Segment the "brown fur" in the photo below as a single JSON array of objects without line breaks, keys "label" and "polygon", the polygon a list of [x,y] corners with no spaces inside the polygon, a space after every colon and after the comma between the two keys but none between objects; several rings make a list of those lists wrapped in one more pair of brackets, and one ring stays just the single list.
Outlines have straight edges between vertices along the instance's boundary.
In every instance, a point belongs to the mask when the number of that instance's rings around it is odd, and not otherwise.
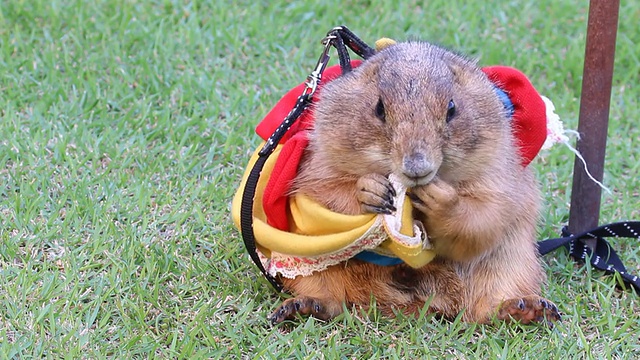
[{"label": "brown fur", "polygon": [[[393,210],[389,194],[387,177],[394,173],[410,189],[413,202],[438,255],[435,261],[417,270],[404,265],[387,267],[351,260],[310,276],[283,280],[284,285],[297,296],[286,301],[270,317],[276,323],[300,314],[328,319],[342,313],[343,304],[367,306],[372,296],[383,313],[393,313],[394,309],[407,313],[416,313],[428,303],[429,310],[451,318],[464,310],[464,321],[487,322],[494,316],[506,320],[511,318],[524,322],[560,319],[557,308],[550,302],[539,297],[540,288],[545,278],[536,251],[536,225],[540,200],[537,184],[531,171],[521,166],[510,123],[490,82],[474,62],[438,47],[426,43],[414,42],[394,45],[380,52],[350,73],[327,84],[322,90],[315,111],[315,127],[310,134],[310,142],[294,185],[294,191],[306,194],[335,211],[351,214],[367,212],[387,212]],[[447,113],[451,99],[455,105],[455,115],[447,122]]]}]

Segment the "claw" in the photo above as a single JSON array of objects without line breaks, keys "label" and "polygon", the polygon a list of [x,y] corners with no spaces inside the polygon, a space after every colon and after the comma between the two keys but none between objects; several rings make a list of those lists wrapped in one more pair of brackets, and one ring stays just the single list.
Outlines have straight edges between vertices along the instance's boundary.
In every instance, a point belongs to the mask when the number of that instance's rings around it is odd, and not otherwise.
[{"label": "claw", "polygon": [[386,208],[392,212],[396,212],[397,211],[396,207],[392,204],[391,203],[387,203],[386,205],[385,203],[385,208]]},{"label": "claw", "polygon": [[385,199],[385,206],[393,206],[394,202],[394,201],[393,197],[389,194],[388,193]]},{"label": "claw", "polygon": [[275,325],[275,324],[279,323],[278,319],[275,314],[270,314],[267,318],[271,325]]},{"label": "claw", "polygon": [[395,195],[397,195],[394,187],[389,183],[388,185],[387,183],[388,194],[391,196],[391,200],[397,196]]},{"label": "claw", "polygon": [[408,192],[407,191],[407,196],[409,197],[411,201],[422,205],[425,205],[425,203],[416,195],[412,193]]},{"label": "claw", "polygon": [[365,204],[367,206],[371,209],[372,209],[374,213],[380,214],[384,214],[388,215],[392,214],[392,212],[396,210],[395,207],[391,206],[390,207],[376,206]]}]

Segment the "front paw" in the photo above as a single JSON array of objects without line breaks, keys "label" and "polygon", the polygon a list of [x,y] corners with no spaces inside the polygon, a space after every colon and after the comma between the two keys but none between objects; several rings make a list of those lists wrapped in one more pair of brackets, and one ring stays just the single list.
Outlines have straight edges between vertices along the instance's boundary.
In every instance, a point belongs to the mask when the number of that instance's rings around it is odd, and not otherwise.
[{"label": "front paw", "polygon": [[370,174],[359,178],[356,184],[358,190],[357,197],[361,205],[361,209],[363,213],[391,214],[396,211],[394,204],[394,200],[396,193],[393,187],[387,178],[379,174]]},{"label": "front paw", "polygon": [[408,195],[410,198],[414,207],[428,216],[430,215],[443,214],[449,213],[459,202],[459,195],[454,187],[436,177],[428,184],[413,188]]}]

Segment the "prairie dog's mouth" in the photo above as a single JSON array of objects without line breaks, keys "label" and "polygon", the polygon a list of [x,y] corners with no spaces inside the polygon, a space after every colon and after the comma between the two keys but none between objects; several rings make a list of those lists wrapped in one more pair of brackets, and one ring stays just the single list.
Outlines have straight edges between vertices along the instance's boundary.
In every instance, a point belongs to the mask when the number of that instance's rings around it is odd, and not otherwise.
[{"label": "prairie dog's mouth", "polygon": [[414,177],[410,177],[402,173],[396,174],[396,176],[401,183],[407,188],[412,188],[418,186],[425,185],[429,183],[434,179],[436,175],[436,171],[434,171],[424,176]]},{"label": "prairie dog's mouth", "polygon": [[406,154],[404,154],[396,172],[397,172],[401,182],[408,188],[427,184],[432,181],[439,169],[441,163],[438,159],[428,155],[430,153],[421,148],[417,148]]}]

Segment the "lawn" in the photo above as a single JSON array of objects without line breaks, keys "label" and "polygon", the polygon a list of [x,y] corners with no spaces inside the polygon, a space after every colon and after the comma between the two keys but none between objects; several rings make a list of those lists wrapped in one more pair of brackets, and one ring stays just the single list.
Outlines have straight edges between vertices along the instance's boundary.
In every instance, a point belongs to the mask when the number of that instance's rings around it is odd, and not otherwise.
[{"label": "lawn", "polygon": [[[380,37],[431,40],[478,58],[482,65],[505,64],[524,70],[541,93],[551,98],[567,128],[577,128],[588,1],[561,0],[452,2],[326,1],[319,4],[292,1],[80,0],[11,0],[0,2],[0,358],[115,358],[124,359],[147,358],[395,358],[616,359],[640,357],[640,296],[616,289],[614,278],[571,261],[564,249],[543,258],[549,281],[542,293],[557,303],[565,318],[555,329],[513,325],[479,325],[442,321],[431,317],[387,319],[372,309],[367,315],[356,309],[328,323],[308,318],[280,327],[271,327],[265,317],[282,299],[254,267],[229,216],[230,203],[250,154],[260,141],[252,130],[283,93],[306,78],[321,51],[319,41],[332,26],[345,24],[370,44]],[[640,218],[640,164],[638,116],[640,92],[640,2],[622,1],[604,183],[614,191],[603,196],[601,223]],[[546,197],[539,237],[555,237],[568,220],[573,154],[561,145],[542,153],[533,164]],[[636,240],[614,239],[614,245],[631,271],[640,272],[640,248]]]}]

